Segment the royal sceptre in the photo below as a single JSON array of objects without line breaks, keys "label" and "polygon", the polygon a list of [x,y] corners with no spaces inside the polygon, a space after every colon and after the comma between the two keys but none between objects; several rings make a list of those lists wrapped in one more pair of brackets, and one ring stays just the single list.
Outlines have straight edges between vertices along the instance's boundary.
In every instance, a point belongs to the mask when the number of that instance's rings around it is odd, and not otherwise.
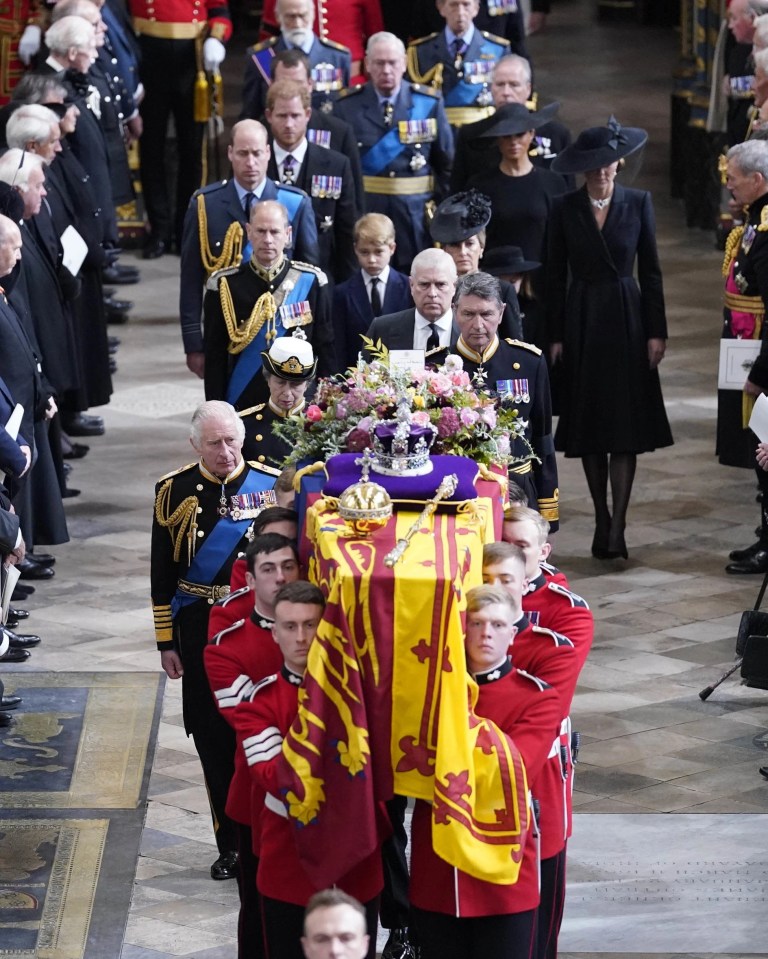
[{"label": "royal sceptre", "polygon": [[425,507],[403,537],[398,540],[395,546],[387,555],[384,560],[384,566],[391,568],[402,558],[413,536],[436,510],[440,501],[452,495],[456,490],[458,483],[457,474],[450,474],[443,479],[433,497],[426,502]]}]

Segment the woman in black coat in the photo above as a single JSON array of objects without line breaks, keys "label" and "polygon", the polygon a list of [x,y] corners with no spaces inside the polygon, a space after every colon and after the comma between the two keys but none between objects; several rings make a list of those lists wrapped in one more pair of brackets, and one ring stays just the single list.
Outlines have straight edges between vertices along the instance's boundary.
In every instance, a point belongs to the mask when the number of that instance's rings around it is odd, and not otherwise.
[{"label": "woman in black coat", "polygon": [[[596,558],[627,557],[624,530],[638,454],[673,444],[663,402],[657,367],[664,355],[667,333],[661,272],[656,247],[654,217],[650,193],[622,187],[614,182],[621,159],[643,146],[647,136],[642,130],[621,127],[612,119],[606,127],[589,128],[552,163],[560,173],[585,173],[585,186],[558,199],[553,206],[548,232],[548,321],[551,361],[564,363],[566,391],[554,446],[570,457],[581,457],[595,511],[596,529],[591,551]],[[611,485],[612,512],[608,505],[608,480]]]}]

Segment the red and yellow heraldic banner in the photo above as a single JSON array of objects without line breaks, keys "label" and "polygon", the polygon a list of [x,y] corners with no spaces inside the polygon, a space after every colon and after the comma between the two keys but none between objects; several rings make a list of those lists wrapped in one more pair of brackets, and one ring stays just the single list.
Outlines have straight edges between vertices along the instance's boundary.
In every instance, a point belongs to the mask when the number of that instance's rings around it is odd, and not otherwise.
[{"label": "red and yellow heraldic banner", "polygon": [[461,504],[457,513],[436,513],[411,540],[403,558],[390,570],[383,559],[416,520],[418,513],[397,512],[386,527],[363,539],[351,533],[335,510],[334,501],[320,500],[307,511],[306,532],[315,549],[309,575],[328,595],[328,606],[310,654],[305,683],[299,694],[299,713],[282,746],[285,762],[282,793],[297,829],[296,840],[308,876],[321,889],[331,884],[377,847],[381,835],[380,803],[396,793],[433,802],[433,847],[444,860],[479,879],[510,884],[517,880],[528,823],[527,783],[522,761],[511,740],[492,723],[473,714],[478,688],[465,669],[462,620],[467,590],[482,583],[482,544],[494,539],[491,501],[479,499]]}]

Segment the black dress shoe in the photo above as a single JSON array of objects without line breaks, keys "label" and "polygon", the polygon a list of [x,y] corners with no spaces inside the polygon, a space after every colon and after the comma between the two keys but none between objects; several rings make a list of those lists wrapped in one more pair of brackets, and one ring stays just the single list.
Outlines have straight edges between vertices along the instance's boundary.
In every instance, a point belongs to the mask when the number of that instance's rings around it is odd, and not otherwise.
[{"label": "black dress shoe", "polygon": [[69,450],[63,451],[62,456],[64,460],[77,459],[85,457],[89,451],[90,447],[87,445],[74,442],[69,444]]},{"label": "black dress shoe", "polygon": [[759,772],[762,777],[768,780],[768,766],[762,766],[764,767],[759,767]]},{"label": "black dress shoe", "polygon": [[30,653],[27,649],[9,648],[0,658],[0,662],[17,663],[26,661],[30,657]]},{"label": "black dress shoe", "polygon": [[[113,310],[126,313],[130,311],[134,306],[134,302],[124,299],[120,299],[113,295],[108,296],[104,296],[104,306]],[[117,345],[119,345],[119,341],[118,339]]]},{"label": "black dress shoe", "polygon": [[16,634],[11,629],[3,628],[10,641],[10,649],[28,649],[39,645],[41,641],[41,637],[33,634]]},{"label": "black dress shoe", "polygon": [[94,418],[87,417],[80,413],[75,415],[64,424],[65,430],[68,435],[75,436],[99,436],[104,434],[105,430],[102,419],[101,422],[94,421]]},{"label": "black dress shoe", "polygon": [[127,312],[115,309],[108,305],[105,308],[105,316],[107,324],[116,325],[122,325],[128,322],[129,317]]},{"label": "black dress shoe", "polygon": [[105,268],[102,272],[102,277],[105,282],[120,285],[127,285],[134,284],[139,282],[139,274],[137,270],[129,271],[116,265]]},{"label": "black dress shoe", "polygon": [[20,574],[21,579],[28,580],[45,580],[53,578],[55,571],[49,567],[39,565],[29,560],[25,560],[15,565]]},{"label": "black dress shoe", "polygon": [[224,880],[236,878],[237,874],[237,865],[239,856],[237,852],[229,852],[221,854],[217,860],[212,864],[210,872],[213,880]]},{"label": "black dress shoe", "polygon": [[152,260],[163,256],[167,250],[167,244],[162,240],[158,238],[149,238],[145,244],[142,251],[142,258],[145,260]]},{"label": "black dress shoe", "polygon": [[0,712],[0,728],[5,728],[10,726],[15,723],[14,717],[7,713]]},{"label": "black dress shoe", "polygon": [[56,557],[51,554],[39,553],[36,552],[32,553],[27,552],[27,558],[39,564],[39,565],[51,567],[55,565]]},{"label": "black dress shoe", "polygon": [[762,548],[745,559],[737,562],[730,563],[725,567],[725,571],[729,574],[737,575],[744,574],[765,574],[768,570],[768,550]]},{"label": "black dress shoe", "polygon": [[13,607],[9,607],[9,616],[11,616],[17,620],[24,620],[28,618],[30,614],[28,610]]},{"label": "black dress shoe", "polygon": [[120,338],[116,336],[110,335],[108,338],[108,345],[110,349],[117,349],[121,344]]},{"label": "black dress shoe", "polygon": [[17,582],[12,594],[11,599],[14,602],[21,602],[27,599],[35,591],[34,587],[30,586],[25,583]]},{"label": "black dress shoe", "polygon": [[0,710],[12,710],[17,708],[22,703],[22,697],[12,695],[10,696],[2,696],[0,699]]},{"label": "black dress shoe", "polygon": [[736,562],[741,562],[750,558],[760,551],[764,549],[763,544],[759,541],[743,549],[734,549],[729,554],[729,560]]},{"label": "black dress shoe", "polygon": [[81,490],[76,488],[66,487],[62,493],[62,499],[73,498],[77,497],[81,495]]}]

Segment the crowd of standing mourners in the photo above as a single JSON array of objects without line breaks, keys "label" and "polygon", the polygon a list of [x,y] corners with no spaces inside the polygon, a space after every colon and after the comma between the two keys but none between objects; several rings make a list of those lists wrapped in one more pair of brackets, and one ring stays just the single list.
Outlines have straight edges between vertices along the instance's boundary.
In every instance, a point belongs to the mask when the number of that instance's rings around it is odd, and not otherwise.
[{"label": "crowd of standing mourners", "polygon": [[[130,308],[103,285],[137,281],[137,270],[120,265],[116,208],[134,199],[126,148],[138,139],[147,227],[143,258],[180,254],[180,330],[188,368],[204,382],[206,401],[194,412],[190,440],[198,460],[157,482],[153,515],[151,590],[157,643],[166,675],[182,681],[184,724],[203,763],[218,851],[211,878],[237,878],[240,894],[239,957],[320,957],[333,941],[358,956],[375,954],[377,920],[390,932],[384,957],[554,958],[563,909],[574,756],[568,718],[574,690],[592,640],[592,615],[548,558],[560,517],[556,450],[581,458],[596,513],[592,555],[609,563],[627,557],[625,527],[637,455],[672,443],[657,375],[668,335],[650,195],[617,182],[624,159],[644,148],[646,132],[611,120],[573,137],[536,93],[521,6],[514,0],[418,0],[410,5],[364,0],[274,0],[263,5],[263,38],[246,52],[239,120],[228,131],[228,179],[204,184],[205,150],[199,93],[214,97],[233,27],[225,0],[61,0],[46,18],[34,2],[24,5],[5,65],[11,101],[2,111],[0,346],[0,464],[22,531],[1,541],[33,579],[53,576],[52,560],[33,547],[65,542],[66,461],[89,451],[73,437],[103,433],[102,420],[86,411],[109,401],[115,344],[106,327]],[[292,479],[280,471],[289,448],[271,429],[285,417],[302,417],[315,380],[369,360],[375,346],[423,351],[430,365],[457,353],[473,380],[515,397],[527,452],[511,468],[503,541],[485,547],[481,586],[469,593],[466,620],[467,669],[479,686],[478,714],[493,720],[520,751],[539,810],[539,836],[529,834],[518,883],[484,882],[450,867],[432,850],[429,803],[418,801],[413,812],[411,864],[406,858],[405,799],[392,796],[380,847],[337,883],[344,892],[319,892],[304,872],[276,785],[283,737],[296,716],[308,651],[325,606],[323,592],[302,579]],[[534,0],[528,29],[544,27],[550,4]],[[177,162],[168,169],[170,119]],[[17,430],[10,415],[17,403],[23,410]]]}]

